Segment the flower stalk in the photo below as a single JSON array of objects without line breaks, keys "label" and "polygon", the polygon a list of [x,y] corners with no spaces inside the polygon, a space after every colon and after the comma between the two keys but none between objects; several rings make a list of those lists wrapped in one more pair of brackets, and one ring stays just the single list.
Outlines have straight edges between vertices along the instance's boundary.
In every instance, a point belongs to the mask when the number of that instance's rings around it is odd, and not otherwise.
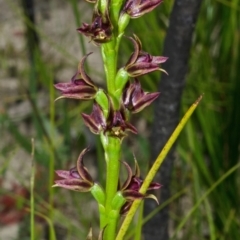
[{"label": "flower stalk", "polygon": [[111,214],[112,206],[112,201],[117,191],[118,185],[118,179],[120,167],[121,144],[121,139],[115,137],[109,136],[104,136],[102,133],[101,138],[101,140],[104,148],[106,165],[106,194],[105,209],[106,223],[107,227],[105,233],[105,234],[110,236],[105,239],[110,239],[110,237],[114,235],[116,231],[116,227],[118,219],[118,217],[120,216]]},{"label": "flower stalk", "polygon": [[[158,203],[158,199],[152,194],[147,193],[148,190],[159,189],[161,184],[152,182],[153,179],[164,158],[184,125],[196,107],[201,98],[189,110],[161,153],[147,176],[145,180],[140,177],[140,169],[135,158],[135,172],[133,172],[129,164],[121,161],[121,151],[122,143],[129,133],[138,134],[136,127],[129,122],[129,116],[139,112],[152,103],[160,94],[159,92],[151,93],[146,92],[142,87],[139,77],[155,71],[167,72],[160,65],[167,61],[167,57],[159,56],[154,56],[142,50],[142,45],[140,39],[134,34],[128,38],[133,44],[133,51],[127,62],[124,66],[118,67],[119,45],[125,30],[130,20],[137,18],[151,11],[160,4],[163,0],[126,0],[124,4],[122,0],[86,0],[94,5],[92,19],[92,23],[84,23],[76,30],[80,33],[88,37],[93,44],[101,48],[101,52],[104,66],[106,84],[107,90],[99,88],[85,71],[84,64],[90,54],[85,55],[80,62],[77,71],[68,83],[55,83],[55,88],[60,91],[62,95],[58,99],[66,98],[84,101],[93,101],[92,113],[81,113],[85,126],[94,134],[99,135],[104,152],[104,158],[106,166],[106,178],[105,189],[92,178],[90,173],[84,165],[83,160],[84,155],[90,150],[86,147],[80,154],[75,166],[69,170],[57,170],[56,173],[61,179],[56,179],[54,187],[61,187],[70,190],[81,192],[90,192],[98,204],[99,209],[100,229],[99,238],[104,240],[123,239],[129,225],[138,206],[143,199],[152,198]],[[121,164],[124,164],[127,174],[127,178],[122,185],[119,177]],[[120,216],[124,216],[127,215],[117,236],[117,227],[119,222]],[[92,232],[90,229],[88,239],[92,239]]]}]

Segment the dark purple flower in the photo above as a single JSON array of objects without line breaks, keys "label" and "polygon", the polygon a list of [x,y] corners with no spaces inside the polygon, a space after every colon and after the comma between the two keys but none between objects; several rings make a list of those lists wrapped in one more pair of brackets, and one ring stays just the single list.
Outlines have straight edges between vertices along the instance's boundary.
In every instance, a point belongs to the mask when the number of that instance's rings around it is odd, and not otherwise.
[{"label": "dark purple flower", "polygon": [[128,73],[130,77],[137,77],[154,71],[159,70],[166,73],[166,71],[159,67],[160,64],[165,62],[168,58],[167,57],[157,56],[151,56],[151,55],[147,53],[142,51],[142,47],[141,43],[139,39],[135,34],[133,39],[131,36],[130,39],[133,42],[134,46],[134,51],[131,55],[127,63],[124,68]]},{"label": "dark purple flower", "polygon": [[[124,214],[129,210],[131,206],[133,201],[137,199],[150,198],[154,199],[158,202],[156,197],[154,195],[150,194],[143,194],[139,192],[140,189],[142,185],[143,181],[140,177],[140,170],[136,160],[135,161],[135,173],[133,174],[131,167],[125,162],[123,162],[127,170],[128,174],[128,176],[126,180],[122,186],[120,190],[122,194],[124,198],[125,196],[126,202],[121,208],[120,213]],[[148,188],[147,191],[157,189],[161,188],[161,184],[154,182],[152,182]]]},{"label": "dark purple flower", "polygon": [[91,176],[86,168],[83,163],[83,157],[85,154],[89,149],[87,148],[81,152],[77,161],[77,163],[76,167],[72,168],[68,171],[64,170],[57,170],[56,172],[59,177],[63,178],[64,179],[57,180],[55,181],[55,185],[52,186],[55,187],[60,187],[76,191],[82,192],[86,192],[90,191],[94,183]]},{"label": "dark purple flower", "polygon": [[105,131],[107,126],[106,125],[106,120],[104,116],[103,112],[101,108],[98,104],[94,103],[93,108],[93,110],[91,114],[90,115],[83,113],[82,114],[83,119],[85,124],[90,130],[92,132],[95,134],[99,134],[101,131]]},{"label": "dark purple flower", "polygon": [[65,98],[80,99],[85,100],[92,99],[94,98],[96,94],[98,89],[92,81],[91,79],[86,73],[84,69],[84,63],[88,55],[92,54],[90,53],[83,57],[80,63],[79,62],[78,70],[74,76],[72,77],[71,82],[63,83],[58,83],[53,86],[57,89],[61,91],[62,94],[63,95],[56,99]]},{"label": "dark purple flower", "polygon": [[151,104],[159,95],[160,94],[159,92],[151,93],[144,92],[141,87],[141,86],[140,82],[136,79],[135,78],[134,83],[127,82],[129,83],[126,86],[122,96],[123,103],[126,108],[133,113],[136,113],[140,111]]},{"label": "dark purple flower", "polygon": [[105,43],[109,41],[110,41],[112,34],[113,27],[110,21],[108,12],[101,14],[97,11],[99,10],[95,10],[93,15],[93,19],[91,24],[84,23],[83,22],[82,27],[78,28],[77,31],[83,34],[88,37],[92,40],[97,44]]},{"label": "dark purple flower", "polygon": [[122,138],[126,136],[126,131],[130,131],[135,134],[137,134],[137,130],[133,125],[129,123],[126,119],[124,108],[125,107],[121,106],[120,110],[113,110],[113,108],[111,106],[107,122],[107,131],[109,131],[110,135],[117,136],[115,137]]},{"label": "dark purple flower", "polygon": [[127,0],[124,7],[122,12],[125,13],[126,13],[132,18],[136,18],[140,17],[146,13],[150,12],[151,11],[155,8],[164,1],[162,0]]},{"label": "dark purple flower", "polygon": [[126,120],[126,117],[124,111],[124,107],[122,106],[120,110],[114,110],[111,105],[109,111],[109,113],[107,119],[105,119],[103,112],[100,106],[96,103],[94,103],[92,112],[90,115],[83,113],[82,114],[83,119],[85,124],[90,130],[92,132],[95,134],[100,134],[102,131],[104,134],[108,134],[115,137],[122,138],[126,135],[126,131],[130,131],[136,134],[137,134],[137,131],[135,127]]}]

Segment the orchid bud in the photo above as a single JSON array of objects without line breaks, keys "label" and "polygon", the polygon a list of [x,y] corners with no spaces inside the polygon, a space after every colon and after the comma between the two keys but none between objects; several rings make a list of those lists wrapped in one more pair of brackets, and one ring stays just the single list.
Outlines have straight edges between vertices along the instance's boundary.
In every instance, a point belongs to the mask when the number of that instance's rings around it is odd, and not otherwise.
[{"label": "orchid bud", "polygon": [[99,89],[97,92],[96,97],[95,95],[95,100],[100,106],[103,112],[105,118],[107,118],[109,111],[110,103],[109,105],[109,100],[107,95],[103,89]]},{"label": "orchid bud", "polygon": [[112,200],[112,205],[111,203],[112,209],[119,210],[123,205],[126,201],[126,200],[122,194],[121,191],[118,191]]},{"label": "orchid bud", "polygon": [[98,204],[104,205],[105,201],[105,194],[102,188],[96,183],[95,183],[91,189],[91,192],[95,199],[97,200]]}]

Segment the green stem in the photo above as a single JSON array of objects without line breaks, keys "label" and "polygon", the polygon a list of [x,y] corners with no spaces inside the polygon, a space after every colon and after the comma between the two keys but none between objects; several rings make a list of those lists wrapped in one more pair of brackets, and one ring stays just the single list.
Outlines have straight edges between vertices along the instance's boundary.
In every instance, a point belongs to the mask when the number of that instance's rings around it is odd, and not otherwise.
[{"label": "green stem", "polygon": [[[119,178],[120,161],[121,147],[121,140],[115,137],[113,137],[102,134],[101,137],[101,141],[104,148],[105,153],[106,167],[106,197],[104,213],[100,213],[101,226],[106,226],[104,233],[104,240],[111,240],[115,239],[116,233],[116,229],[119,217],[118,212],[112,209],[112,201],[117,191]],[[111,22],[113,26],[113,32],[111,41],[107,43],[101,44],[101,51],[104,64],[104,68],[106,76],[108,94],[112,100],[114,110],[118,109],[120,104],[120,100],[115,97],[116,86],[115,86],[117,67],[117,62],[119,47],[120,40],[118,32],[118,21],[120,9],[122,4],[122,0],[112,0],[109,7],[109,11]],[[106,4],[105,0],[100,0],[100,8],[103,13]]]},{"label": "green stem", "polygon": [[108,43],[102,44],[101,48],[103,61],[104,63],[104,70],[105,70],[108,93],[110,94],[111,98],[112,97],[115,91],[115,85],[116,67],[116,61],[117,56],[115,48],[115,39],[112,39],[114,40]]},{"label": "green stem", "polygon": [[106,191],[105,214],[105,221],[106,221],[104,225],[107,226],[104,234],[105,238],[103,239],[110,240],[115,239],[116,229],[117,224],[118,220],[118,213],[115,212],[112,208],[111,203],[112,205],[112,200],[117,192],[119,176],[120,163],[121,145],[121,140],[115,137],[108,136],[104,136],[102,133],[101,138],[101,139],[105,152],[105,158],[107,167],[106,184]]},{"label": "green stem", "polygon": [[[149,186],[161,165],[167,154],[176,140],[183,128],[194,111],[202,98],[202,96],[200,96],[196,101],[188,110],[178,125],[160,153],[149,172],[148,173],[139,191],[140,193],[145,194]],[[134,201],[123,223],[116,238],[116,240],[122,240],[125,235],[135,213],[141,202],[141,200],[138,200]]]},{"label": "green stem", "polygon": [[118,24],[119,15],[123,1],[124,0],[111,0],[110,11],[110,17],[113,25],[116,30],[117,30]]}]

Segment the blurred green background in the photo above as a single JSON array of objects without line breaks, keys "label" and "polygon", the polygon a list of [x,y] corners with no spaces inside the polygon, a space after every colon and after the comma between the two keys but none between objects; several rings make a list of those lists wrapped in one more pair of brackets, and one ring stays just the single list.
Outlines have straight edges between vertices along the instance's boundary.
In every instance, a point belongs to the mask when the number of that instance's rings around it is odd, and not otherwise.
[{"label": "blurred green background", "polygon": [[[75,29],[84,22],[91,23],[91,5],[82,1],[70,0],[35,1],[34,6],[29,6],[29,1],[0,0],[0,117],[0,239],[29,239],[29,210],[30,206],[29,193],[30,177],[33,172],[32,161],[35,168],[35,191],[36,239],[48,239],[49,226],[55,225],[57,239],[84,239],[91,225],[97,233],[98,220],[97,207],[88,194],[81,194],[65,190],[51,188],[55,169],[67,169],[75,164],[78,155],[84,147],[90,146],[92,150],[86,157],[86,163],[94,177],[101,183],[104,179],[104,168],[103,153],[98,138],[94,136],[84,127],[80,112],[91,112],[91,103],[65,99],[53,102],[60,95],[53,89],[53,83],[69,81],[77,69],[79,60],[90,51],[95,52],[88,58],[86,68],[88,73],[99,85],[104,86],[104,73],[99,48],[80,36]],[[204,93],[204,97],[193,116],[181,134],[178,143],[171,187],[173,198],[166,204],[170,204],[171,225],[170,234],[178,233],[173,239],[204,239],[237,240],[240,235],[240,186],[239,158],[240,140],[240,0],[205,0],[202,4],[193,39],[186,85],[182,99],[182,115],[200,94]],[[137,34],[142,41],[143,49],[154,55],[161,54],[173,1],[167,0],[153,12],[131,22],[125,35]],[[139,130],[139,136],[130,135],[124,142],[123,160],[127,160],[133,164],[132,152],[134,152],[145,175],[150,154],[148,138],[152,121],[152,109],[148,108],[132,119]],[[156,91],[160,73],[154,73],[142,78],[143,87],[149,91]],[[120,52],[119,67],[125,63],[133,49],[130,41],[123,39]],[[34,21],[28,18],[26,12],[34,17]],[[31,154],[34,147],[34,156]],[[159,210],[164,206],[160,204]]]}]

